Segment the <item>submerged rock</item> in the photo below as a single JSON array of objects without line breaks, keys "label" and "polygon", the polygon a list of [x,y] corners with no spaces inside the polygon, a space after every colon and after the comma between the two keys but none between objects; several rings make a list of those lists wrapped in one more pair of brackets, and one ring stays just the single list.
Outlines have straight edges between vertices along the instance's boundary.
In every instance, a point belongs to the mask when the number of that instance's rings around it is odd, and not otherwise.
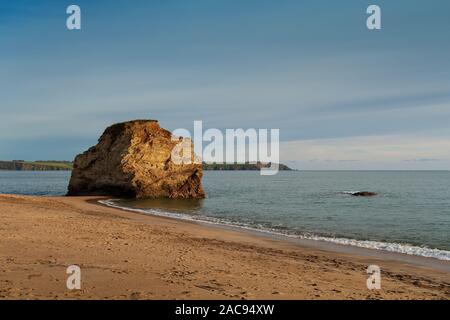
[{"label": "submerged rock", "polygon": [[377,194],[376,192],[362,191],[358,191],[360,192],[355,192],[350,195],[357,196],[376,196]]},{"label": "submerged rock", "polygon": [[202,165],[194,163],[194,154],[191,155],[192,164],[176,164],[172,162],[171,155],[173,149],[182,138],[173,140],[170,132],[160,127],[156,120],[136,120],[128,122],[120,123],[108,127],[99,139],[98,144],[75,158],[71,177],[68,189],[68,195],[108,195],[124,197],[149,198],[201,198],[205,196],[201,183],[202,173]]}]

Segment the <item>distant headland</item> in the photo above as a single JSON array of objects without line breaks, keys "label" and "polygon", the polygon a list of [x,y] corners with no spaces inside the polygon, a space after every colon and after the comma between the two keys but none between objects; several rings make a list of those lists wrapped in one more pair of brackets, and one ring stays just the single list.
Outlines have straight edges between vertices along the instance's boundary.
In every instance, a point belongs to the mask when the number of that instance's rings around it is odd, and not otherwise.
[{"label": "distant headland", "polygon": [[[0,161],[0,170],[19,171],[71,171],[73,167],[73,162],[69,161],[47,160],[28,161],[20,160],[14,160],[12,161]],[[259,163],[230,164],[216,163],[207,163],[203,162],[203,170],[210,171],[248,171],[259,170],[262,168],[269,167],[271,164]],[[279,164],[279,171],[289,171],[294,170],[283,164]]]},{"label": "distant headland", "polygon": [[71,161],[64,161],[44,160],[32,161],[16,160],[11,161],[0,161],[0,170],[21,171],[68,171],[72,170],[73,165]]},{"label": "distant headland", "polygon": [[[263,168],[268,168],[272,165],[269,163],[259,163],[261,162],[253,163],[236,163],[232,164],[220,163],[207,163],[203,162],[203,170],[212,171],[241,171],[256,170],[260,170]],[[279,164],[278,171],[292,171],[293,169],[283,164]]]}]

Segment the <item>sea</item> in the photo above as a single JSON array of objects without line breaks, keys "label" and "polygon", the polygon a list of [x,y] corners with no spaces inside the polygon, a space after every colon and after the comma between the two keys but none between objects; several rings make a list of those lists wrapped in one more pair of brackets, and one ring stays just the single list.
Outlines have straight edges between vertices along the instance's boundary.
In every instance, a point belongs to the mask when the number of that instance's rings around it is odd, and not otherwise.
[{"label": "sea", "polygon": [[[433,258],[450,262],[450,171],[282,171],[273,176],[261,176],[258,171],[204,171],[203,183],[207,198],[200,200],[143,199],[139,200],[121,199],[102,200],[103,204],[141,213],[257,231],[285,237],[323,241],[344,245]],[[66,193],[71,172],[57,171],[0,171],[0,193],[32,195],[60,196]],[[351,194],[358,191],[369,191],[378,193],[372,197],[358,197]]]}]

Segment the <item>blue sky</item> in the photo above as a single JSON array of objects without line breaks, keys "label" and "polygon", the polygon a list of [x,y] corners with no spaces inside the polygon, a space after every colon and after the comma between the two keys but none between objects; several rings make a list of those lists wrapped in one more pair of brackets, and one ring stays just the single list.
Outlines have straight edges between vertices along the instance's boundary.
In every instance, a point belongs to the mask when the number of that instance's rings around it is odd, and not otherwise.
[{"label": "blue sky", "polygon": [[[62,1],[0,1],[0,159],[69,159],[94,144],[105,127],[113,123],[138,118],[158,119],[167,129],[192,128],[193,120],[203,120],[205,128],[280,128],[282,160],[298,168],[311,169],[450,169],[450,1],[406,1],[292,1],[238,0]],[[365,27],[366,9],[369,4],[378,4],[382,11],[382,31],[370,31]],[[78,4],[82,11],[82,31],[67,31],[65,24],[69,4]]]}]

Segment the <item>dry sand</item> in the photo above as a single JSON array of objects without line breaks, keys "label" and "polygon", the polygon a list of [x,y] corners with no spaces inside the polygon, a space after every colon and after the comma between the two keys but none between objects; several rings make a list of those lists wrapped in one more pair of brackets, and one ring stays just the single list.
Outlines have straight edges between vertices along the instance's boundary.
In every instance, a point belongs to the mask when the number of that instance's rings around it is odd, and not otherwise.
[{"label": "dry sand", "polygon": [[[84,197],[33,197],[0,195],[0,299],[450,299],[450,277],[448,272],[440,271],[426,267],[356,255],[327,251],[241,232],[205,226],[200,224],[137,214],[106,207],[93,203],[94,198]],[[378,264],[382,270],[382,289],[369,291],[366,286],[366,267],[371,264]],[[66,268],[74,263],[81,268],[81,290],[70,291],[66,287]]]}]

